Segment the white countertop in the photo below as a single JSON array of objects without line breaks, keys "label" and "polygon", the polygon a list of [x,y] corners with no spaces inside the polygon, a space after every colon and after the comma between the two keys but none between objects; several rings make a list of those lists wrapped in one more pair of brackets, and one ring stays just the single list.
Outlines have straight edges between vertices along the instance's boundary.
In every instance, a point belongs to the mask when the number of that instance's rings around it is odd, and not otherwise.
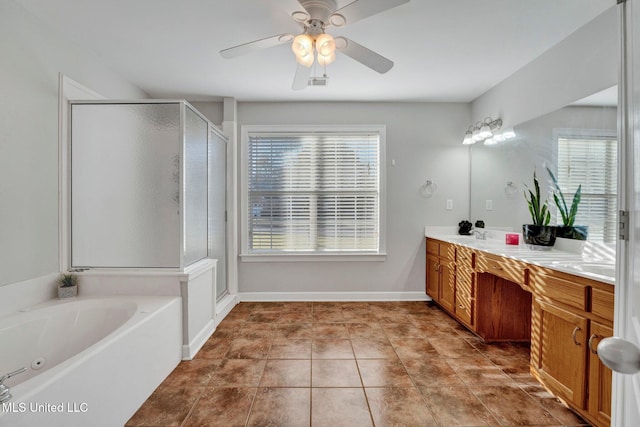
[{"label": "white countertop", "polygon": [[[473,236],[464,236],[456,234],[446,227],[425,227],[425,236],[474,249],[567,273],[614,285],[615,281],[615,254],[610,251],[582,242],[568,242],[564,245],[572,250],[563,250],[563,244],[556,243],[555,247],[549,250],[531,250],[523,242],[522,234],[519,238],[520,245],[507,245],[504,238],[505,232],[498,230],[488,230],[487,240],[477,239]],[[578,247],[573,243],[578,243]]]}]

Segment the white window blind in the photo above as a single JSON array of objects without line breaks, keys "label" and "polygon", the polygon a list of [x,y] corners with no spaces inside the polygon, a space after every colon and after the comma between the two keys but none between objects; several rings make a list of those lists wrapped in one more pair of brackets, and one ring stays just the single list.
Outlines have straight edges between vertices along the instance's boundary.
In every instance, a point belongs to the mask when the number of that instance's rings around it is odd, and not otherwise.
[{"label": "white window blind", "polygon": [[247,159],[248,163],[247,192],[248,201],[247,217],[248,253],[338,253],[351,252],[378,253],[380,229],[380,134],[373,132],[285,132],[271,133],[258,132],[248,134]]},{"label": "white window blind", "polygon": [[576,217],[575,225],[589,225],[589,240],[607,243],[615,243],[617,228],[617,141],[612,138],[558,138],[558,170],[557,179],[569,207],[573,196],[579,185],[582,185],[581,200]]}]

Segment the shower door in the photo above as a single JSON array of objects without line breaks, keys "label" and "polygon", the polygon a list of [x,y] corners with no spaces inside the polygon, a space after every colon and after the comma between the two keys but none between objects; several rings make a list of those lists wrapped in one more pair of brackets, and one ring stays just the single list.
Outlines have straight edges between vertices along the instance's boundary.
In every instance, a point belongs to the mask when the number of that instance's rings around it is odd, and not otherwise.
[{"label": "shower door", "polygon": [[228,294],[226,254],[226,144],[226,138],[214,127],[210,125],[209,132],[209,251],[209,257],[213,258],[218,260],[217,267],[216,286],[215,295],[217,300],[219,300]]},{"label": "shower door", "polygon": [[104,103],[97,102],[72,104],[71,137],[71,267],[124,267],[181,268],[180,162],[181,120],[180,103]]}]

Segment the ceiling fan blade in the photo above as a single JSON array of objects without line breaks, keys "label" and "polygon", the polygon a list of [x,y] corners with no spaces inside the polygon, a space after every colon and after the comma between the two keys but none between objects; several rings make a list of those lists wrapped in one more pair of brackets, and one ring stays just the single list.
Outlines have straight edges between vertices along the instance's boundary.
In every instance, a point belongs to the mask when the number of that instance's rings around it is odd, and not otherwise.
[{"label": "ceiling fan blade", "polygon": [[297,64],[296,75],[295,73],[294,80],[292,86],[292,90],[300,90],[306,88],[308,85],[308,81],[311,74],[311,67],[307,67],[301,64]]},{"label": "ceiling fan blade", "polygon": [[344,37],[335,37],[336,48],[342,53],[370,68],[379,73],[383,74],[389,71],[393,67],[394,63],[390,60],[383,56],[351,40]]},{"label": "ceiling fan blade", "polygon": [[294,35],[285,33],[257,40],[232,47],[220,51],[221,56],[225,58],[233,58],[239,56],[259,50],[268,48],[293,41]]},{"label": "ceiling fan blade", "polygon": [[409,0],[356,0],[351,3],[335,11],[330,15],[329,20],[330,23],[335,26],[343,26],[385,11],[409,2]]}]

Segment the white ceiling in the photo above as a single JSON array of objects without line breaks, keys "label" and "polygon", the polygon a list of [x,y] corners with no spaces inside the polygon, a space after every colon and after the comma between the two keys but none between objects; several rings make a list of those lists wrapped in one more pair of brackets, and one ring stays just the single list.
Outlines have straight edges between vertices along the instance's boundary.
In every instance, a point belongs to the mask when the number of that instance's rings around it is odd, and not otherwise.
[{"label": "white ceiling", "polygon": [[[343,35],[387,57],[396,63],[387,74],[378,74],[350,58],[339,54],[336,61],[328,67],[329,87],[308,87],[300,92],[290,88],[297,65],[289,46],[283,45],[233,59],[224,59],[218,54],[221,49],[285,32],[299,33],[299,28],[282,7],[291,0],[16,0],[21,5],[74,42],[91,51],[107,65],[155,98],[183,98],[195,101],[217,100],[221,97],[234,97],[240,101],[423,101],[470,102],[614,4],[615,0],[414,0],[404,5],[341,28],[330,28],[326,31],[335,36]],[[351,1],[338,0],[338,7]]]}]

